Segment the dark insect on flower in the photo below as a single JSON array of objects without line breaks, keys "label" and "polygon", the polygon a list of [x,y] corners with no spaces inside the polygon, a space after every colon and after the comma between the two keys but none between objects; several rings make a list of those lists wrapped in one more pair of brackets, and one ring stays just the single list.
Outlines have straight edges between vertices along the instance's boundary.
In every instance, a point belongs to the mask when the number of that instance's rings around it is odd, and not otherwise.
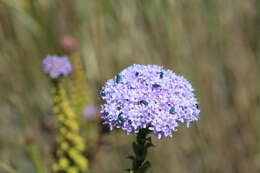
[{"label": "dark insect on flower", "polygon": [[119,83],[121,81],[121,77],[118,75],[116,75],[115,79],[116,83]]},{"label": "dark insect on flower", "polygon": [[196,108],[199,109],[199,105],[197,104],[196,103]]},{"label": "dark insect on flower", "polygon": [[120,121],[124,121],[125,119],[125,115],[121,112],[118,116],[118,118]]},{"label": "dark insect on flower", "polygon": [[148,105],[148,102],[145,100],[141,100],[139,103],[146,105]]},{"label": "dark insect on flower", "polygon": [[172,106],[169,111],[169,113],[173,114],[175,111],[175,110]]},{"label": "dark insect on flower", "polygon": [[164,73],[162,72],[157,72],[157,74],[159,74],[160,79],[162,79],[164,75]]},{"label": "dark insect on flower", "polygon": [[162,87],[158,84],[153,84],[152,86],[155,88],[157,88]]},{"label": "dark insect on flower", "polygon": [[136,71],[135,76],[138,76],[139,74],[139,72],[137,72]]},{"label": "dark insect on flower", "polygon": [[106,95],[103,89],[102,89],[100,94],[102,95],[100,96],[106,96]]}]

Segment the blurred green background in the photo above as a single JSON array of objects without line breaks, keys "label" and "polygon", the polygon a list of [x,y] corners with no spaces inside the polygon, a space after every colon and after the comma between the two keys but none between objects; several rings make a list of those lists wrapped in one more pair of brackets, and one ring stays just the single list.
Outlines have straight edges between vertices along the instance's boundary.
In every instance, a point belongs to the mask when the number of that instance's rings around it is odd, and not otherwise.
[{"label": "blurred green background", "polygon": [[[78,50],[84,59],[90,102],[99,105],[101,102],[98,96],[98,91],[104,82],[126,67],[132,64],[159,64],[176,72],[183,75],[191,81],[200,102],[201,118],[188,129],[183,127],[175,134],[173,139],[158,140],[153,137],[156,147],[150,150],[149,157],[153,166],[148,173],[255,173],[260,172],[260,71],[260,0],[255,0],[89,0],[0,0],[0,173],[31,173],[35,171],[27,152],[28,148],[25,141],[29,135],[33,137],[38,149],[39,154],[48,171],[53,160],[52,155],[53,137],[50,89],[50,82],[41,69],[41,61],[46,54],[64,55],[60,47],[59,42],[64,35],[73,35],[78,41]],[[121,131],[115,131],[104,136],[104,142],[91,164],[92,169],[91,173],[119,173],[130,166],[130,161],[124,158],[132,152],[131,145],[134,136],[127,136]]]}]

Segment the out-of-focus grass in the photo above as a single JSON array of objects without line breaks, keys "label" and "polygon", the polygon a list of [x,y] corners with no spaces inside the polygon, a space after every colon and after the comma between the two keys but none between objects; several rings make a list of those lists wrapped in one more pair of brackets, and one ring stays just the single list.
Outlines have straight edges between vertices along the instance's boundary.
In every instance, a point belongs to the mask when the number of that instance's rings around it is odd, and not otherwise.
[{"label": "out-of-focus grass", "polygon": [[[52,160],[53,132],[52,127],[53,119],[50,110],[51,105],[48,80],[42,73],[40,66],[41,59],[48,53],[62,54],[58,44],[61,37],[66,34],[73,35],[79,40],[81,54],[84,58],[87,72],[87,79],[93,102],[99,104],[98,91],[103,83],[125,67],[134,63],[148,64],[152,63],[162,65],[184,75],[191,81],[198,95],[202,112],[200,121],[192,125],[191,129],[182,128],[175,134],[173,139],[159,140],[154,139],[157,147],[152,150],[149,156],[153,165],[150,173],[170,173],[174,172],[183,173],[242,173],[246,172],[253,173],[260,172],[260,130],[259,126],[260,104],[259,62],[260,50],[260,5],[259,0],[165,0],[161,1],[151,0],[124,0],[119,1],[105,0],[86,1],[82,0],[75,1],[63,0],[25,0],[21,1],[9,0],[0,0],[0,141],[0,172],[7,172],[6,167],[19,172],[29,173],[35,171],[26,151],[25,139],[28,135],[34,137],[46,167],[49,167]],[[97,154],[92,166],[92,173],[111,173],[120,172],[131,164],[124,157],[131,152],[130,145],[133,138],[118,131],[105,136],[105,144]]]}]

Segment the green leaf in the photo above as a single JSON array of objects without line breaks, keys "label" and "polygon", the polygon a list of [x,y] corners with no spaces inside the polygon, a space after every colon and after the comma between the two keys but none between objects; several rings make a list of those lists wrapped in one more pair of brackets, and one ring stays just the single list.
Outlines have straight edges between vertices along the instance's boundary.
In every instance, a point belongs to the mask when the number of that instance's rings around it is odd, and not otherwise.
[{"label": "green leaf", "polygon": [[149,137],[145,139],[150,143],[152,143],[152,139],[153,138]]},{"label": "green leaf", "polygon": [[144,173],[150,166],[151,168],[151,165],[149,161],[146,161],[140,168],[138,171],[139,172],[140,170],[140,173]]},{"label": "green leaf", "polygon": [[123,170],[129,173],[131,173],[131,169],[129,167],[128,169],[125,169]]},{"label": "green leaf", "polygon": [[134,162],[135,158],[134,156],[133,156],[127,156],[127,159],[133,160]]},{"label": "green leaf", "polygon": [[145,148],[148,148],[156,146],[155,145],[151,143],[147,143],[145,146]]},{"label": "green leaf", "polygon": [[146,105],[150,104],[145,100],[141,100],[140,103]]},{"label": "green leaf", "polygon": [[116,83],[119,83],[121,81],[121,77],[118,75],[116,75],[115,79]]}]

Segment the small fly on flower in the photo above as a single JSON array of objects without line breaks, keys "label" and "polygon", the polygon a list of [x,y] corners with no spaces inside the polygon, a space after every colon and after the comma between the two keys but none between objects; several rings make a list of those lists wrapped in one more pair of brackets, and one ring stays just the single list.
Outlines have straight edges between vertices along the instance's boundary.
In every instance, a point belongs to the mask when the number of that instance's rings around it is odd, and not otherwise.
[{"label": "small fly on flower", "polygon": [[124,121],[125,119],[125,115],[121,112],[118,116],[118,118],[120,121]]}]

